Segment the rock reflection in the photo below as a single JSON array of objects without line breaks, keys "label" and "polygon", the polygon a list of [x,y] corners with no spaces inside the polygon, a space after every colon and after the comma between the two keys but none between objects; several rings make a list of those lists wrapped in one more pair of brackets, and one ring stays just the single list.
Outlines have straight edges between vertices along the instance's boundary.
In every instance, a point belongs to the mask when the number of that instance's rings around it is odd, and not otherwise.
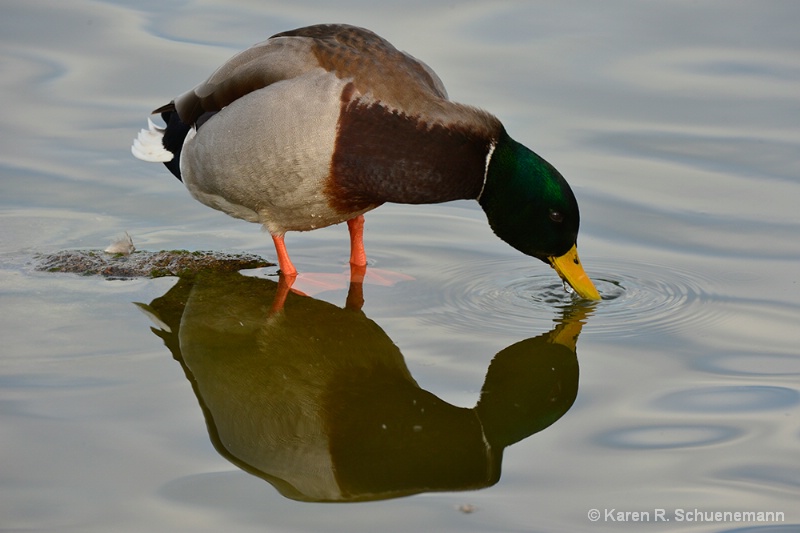
[{"label": "rock reflection", "polygon": [[352,283],[345,308],[290,292],[279,313],[271,310],[278,286],[277,282],[225,272],[181,279],[168,293],[143,307],[159,325],[153,328],[185,370],[204,413],[210,436],[218,452],[237,466],[268,481],[287,499],[336,502],[385,499],[423,492],[473,489],[491,486],[499,480],[504,448],[553,424],[573,405],[578,387],[577,337],[592,307],[568,307],[551,331],[504,348],[491,361],[477,406],[470,408],[455,407],[416,385],[398,348],[380,327],[361,312],[361,284]]}]

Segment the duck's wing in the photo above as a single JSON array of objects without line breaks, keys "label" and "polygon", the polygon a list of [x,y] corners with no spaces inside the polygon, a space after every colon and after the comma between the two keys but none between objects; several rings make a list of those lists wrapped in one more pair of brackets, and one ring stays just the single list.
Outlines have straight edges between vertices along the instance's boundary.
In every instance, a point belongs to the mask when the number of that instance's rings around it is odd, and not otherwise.
[{"label": "duck's wing", "polygon": [[369,30],[347,25],[316,25],[276,34],[269,39],[237,54],[221,66],[205,81],[153,112],[177,111],[182,123],[193,124],[206,113],[214,113],[242,96],[282,80],[298,77],[320,67],[342,79],[351,79],[356,92],[406,112],[424,111],[426,103],[438,99],[447,99],[447,93],[439,77],[424,63],[397,49],[384,39]]},{"label": "duck's wing", "polygon": [[309,39],[312,45],[312,51],[320,66],[342,78],[352,78],[358,92],[365,94],[370,93],[374,99],[392,104],[402,104],[411,95],[418,93],[423,96],[447,99],[447,93],[441,80],[429,66],[409,54],[398,50],[389,42],[373,32],[366,29],[348,25],[332,24],[305,27],[281,33],[273,37],[294,36]]}]

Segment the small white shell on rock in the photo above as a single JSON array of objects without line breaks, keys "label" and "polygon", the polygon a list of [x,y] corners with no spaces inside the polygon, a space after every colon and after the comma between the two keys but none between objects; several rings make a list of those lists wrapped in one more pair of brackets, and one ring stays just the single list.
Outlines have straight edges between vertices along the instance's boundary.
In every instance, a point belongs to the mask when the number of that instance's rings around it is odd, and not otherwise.
[{"label": "small white shell on rock", "polygon": [[115,254],[129,255],[135,251],[135,248],[133,244],[132,239],[129,234],[125,232],[124,236],[113,242],[104,250],[106,253]]}]

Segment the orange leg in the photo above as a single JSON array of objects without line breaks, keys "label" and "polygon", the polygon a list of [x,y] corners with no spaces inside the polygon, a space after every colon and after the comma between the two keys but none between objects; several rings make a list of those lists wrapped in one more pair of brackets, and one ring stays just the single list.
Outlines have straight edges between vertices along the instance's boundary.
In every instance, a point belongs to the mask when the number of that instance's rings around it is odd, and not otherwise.
[{"label": "orange leg", "polygon": [[271,235],[277,252],[280,275],[277,291],[272,306],[270,314],[274,314],[283,310],[285,301],[292,286],[297,277],[297,271],[290,259],[285,246],[283,235]]},{"label": "orange leg", "polygon": [[364,217],[362,214],[347,221],[351,243],[351,249],[350,264],[357,266],[367,266],[367,261],[366,254],[364,248],[363,237],[364,221]]},{"label": "orange leg", "polygon": [[284,235],[271,235],[277,252],[280,273],[293,281],[297,275],[297,271],[290,259],[284,243]]}]

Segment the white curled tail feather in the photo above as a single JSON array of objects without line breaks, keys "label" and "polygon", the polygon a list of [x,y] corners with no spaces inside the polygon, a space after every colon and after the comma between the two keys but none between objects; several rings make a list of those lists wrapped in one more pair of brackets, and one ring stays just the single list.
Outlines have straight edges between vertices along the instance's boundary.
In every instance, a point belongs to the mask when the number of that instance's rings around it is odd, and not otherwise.
[{"label": "white curled tail feather", "polygon": [[131,149],[132,154],[137,158],[144,161],[153,162],[168,162],[172,160],[174,156],[172,153],[165,149],[162,142],[165,129],[158,126],[148,117],[148,129],[142,129],[134,140]]}]

